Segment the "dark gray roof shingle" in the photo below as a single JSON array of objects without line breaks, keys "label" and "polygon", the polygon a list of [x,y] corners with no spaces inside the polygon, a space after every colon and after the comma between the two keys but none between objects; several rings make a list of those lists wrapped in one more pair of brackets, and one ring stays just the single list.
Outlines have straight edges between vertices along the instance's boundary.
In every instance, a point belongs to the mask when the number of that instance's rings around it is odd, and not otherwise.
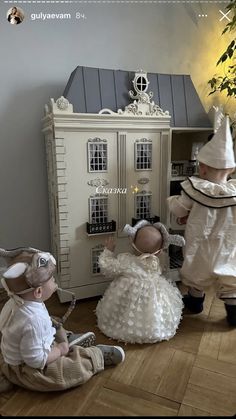
[{"label": "dark gray roof shingle", "polygon": [[[85,113],[98,113],[101,109],[106,108],[110,109],[115,112],[119,109],[124,109],[132,100],[129,96],[128,92],[134,88],[132,82],[135,72],[119,70],[104,69],[79,66],[72,72],[64,92],[64,95],[74,107],[74,112]],[[188,75],[174,75],[154,73],[147,73],[149,84],[148,92],[153,91],[153,101],[160,106],[163,111],[169,110],[171,117],[171,126],[176,127],[199,127],[203,128],[212,127],[211,123],[197,93],[190,76]]]}]

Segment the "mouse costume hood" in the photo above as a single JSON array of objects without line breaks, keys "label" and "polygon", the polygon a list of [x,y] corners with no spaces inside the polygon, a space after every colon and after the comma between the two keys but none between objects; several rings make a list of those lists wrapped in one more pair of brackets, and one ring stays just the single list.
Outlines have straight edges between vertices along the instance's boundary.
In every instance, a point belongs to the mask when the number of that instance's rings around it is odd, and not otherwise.
[{"label": "mouse costume hood", "polygon": [[[52,277],[55,271],[56,266],[56,262],[54,258],[50,253],[41,251],[33,248],[17,248],[19,249],[10,250],[0,249],[0,256],[6,260],[8,267],[3,275],[3,287],[6,283],[9,289],[9,290],[17,294],[22,294],[34,289],[42,285]],[[21,289],[23,287],[26,289]]]},{"label": "mouse costume hood", "polygon": [[7,325],[18,307],[24,304],[24,299],[19,296],[25,294],[46,283],[54,274],[56,266],[56,262],[54,258],[50,253],[41,251],[33,248],[20,248],[11,250],[0,249],[0,257],[3,257],[6,261],[8,266],[1,278],[2,285],[10,298],[3,308],[1,315],[0,330]]}]

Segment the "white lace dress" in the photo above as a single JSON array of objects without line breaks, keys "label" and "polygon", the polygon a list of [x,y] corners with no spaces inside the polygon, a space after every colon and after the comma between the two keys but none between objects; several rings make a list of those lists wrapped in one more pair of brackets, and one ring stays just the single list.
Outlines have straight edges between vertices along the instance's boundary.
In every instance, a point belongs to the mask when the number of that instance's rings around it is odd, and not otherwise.
[{"label": "white lace dress", "polygon": [[100,269],[103,274],[114,279],[105,291],[104,295],[98,303],[96,308],[97,322],[98,326],[103,333],[111,338],[126,342],[135,343],[153,343],[164,340],[167,340],[174,336],[178,327],[182,314],[183,304],[181,294],[176,285],[162,276],[159,259],[154,256],[144,259],[128,253],[123,253],[115,257],[113,253],[105,248],[99,258]]}]

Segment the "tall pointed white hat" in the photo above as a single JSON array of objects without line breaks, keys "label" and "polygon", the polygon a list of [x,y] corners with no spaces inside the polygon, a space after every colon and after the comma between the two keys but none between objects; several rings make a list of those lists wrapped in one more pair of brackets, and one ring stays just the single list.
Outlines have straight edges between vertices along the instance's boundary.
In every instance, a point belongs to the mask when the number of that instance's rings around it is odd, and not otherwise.
[{"label": "tall pointed white hat", "polygon": [[233,145],[232,134],[231,136],[229,117],[227,114],[223,119],[218,129],[211,140],[202,147],[198,154],[197,159],[200,162],[217,169],[223,169],[232,168],[236,166]]}]

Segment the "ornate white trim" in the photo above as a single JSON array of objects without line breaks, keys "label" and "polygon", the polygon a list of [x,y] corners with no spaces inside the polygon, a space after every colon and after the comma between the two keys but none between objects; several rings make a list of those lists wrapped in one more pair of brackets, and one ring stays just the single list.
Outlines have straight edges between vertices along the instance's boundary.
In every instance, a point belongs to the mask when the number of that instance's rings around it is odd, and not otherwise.
[{"label": "ornate white trim", "polygon": [[144,138],[139,139],[135,140],[135,143],[144,143],[149,142],[147,143],[152,143],[152,140],[150,139]]},{"label": "ornate white trim", "polygon": [[[146,93],[149,83],[146,72],[140,70],[135,73],[135,76],[132,82],[135,90],[135,92],[132,90],[129,91],[129,96],[135,101],[126,106],[124,110],[120,109],[117,110],[117,113],[107,108],[100,110],[99,114],[119,115],[130,116],[156,116],[160,117],[166,116],[170,117],[169,111],[163,111],[159,105],[155,104],[155,102],[150,100],[153,98],[153,92]],[[138,81],[142,79],[144,83],[142,89],[142,84]]]},{"label": "ornate white trim", "polygon": [[45,104],[44,109],[45,116],[49,114],[50,113],[49,106],[48,104]]},{"label": "ornate white trim", "polygon": [[73,113],[73,105],[63,96],[62,96],[56,100],[56,103],[53,98],[51,98],[49,104],[46,104],[44,108],[46,117],[49,113],[53,113],[55,114],[64,112],[69,113]]},{"label": "ornate white trim", "polygon": [[[117,158],[118,156],[118,187],[121,188],[126,188],[127,184],[127,168],[126,170],[127,164],[127,148],[126,150],[127,133],[125,132],[121,132],[121,130],[118,134],[118,150],[117,148],[118,153]],[[118,197],[118,225],[119,235],[123,236],[123,227],[126,222],[127,217],[126,210],[126,196],[123,194],[119,194]]]},{"label": "ornate white trim", "polygon": [[[60,286],[64,288],[68,286],[71,278],[70,273],[70,259],[69,236],[69,227],[68,216],[69,212],[68,207],[68,198],[66,168],[65,157],[66,151],[64,138],[52,138],[49,134],[46,138],[46,147],[48,170],[49,196],[50,208],[50,217],[52,226],[51,237],[53,252],[57,258],[58,262],[58,270],[57,274],[60,282]],[[56,167],[53,166],[56,161]]]},{"label": "ornate white trim", "polygon": [[92,198],[108,198],[108,194],[100,193],[97,193],[89,195],[89,199]]},{"label": "ornate white trim", "polygon": [[59,110],[67,110],[67,109],[69,106],[69,101],[65,98],[62,96],[56,100],[56,104]]},{"label": "ornate white trim", "polygon": [[136,196],[143,195],[152,195],[152,192],[150,191],[141,190],[143,191],[139,191],[136,195]]},{"label": "ornate white trim", "polygon": [[93,138],[95,139],[90,138],[89,137],[88,142],[99,143],[99,142],[103,142],[107,143],[107,140],[105,139],[101,139],[98,137]]},{"label": "ornate white trim", "polygon": [[109,184],[109,181],[105,179],[95,178],[97,179],[93,179],[87,182],[88,185],[90,186],[94,186],[96,187],[101,186],[105,186]]},{"label": "ornate white trim", "polygon": [[100,115],[103,114],[108,114],[113,115],[117,113],[107,108],[103,108],[105,109],[100,110],[98,114]]},{"label": "ornate white trim", "polygon": [[131,104],[125,107],[125,110],[118,109],[117,113],[120,115],[128,115],[143,116],[141,115],[150,116],[170,116],[169,111],[163,111],[158,105],[154,103],[154,101],[150,102],[148,94],[144,93],[143,93],[141,98],[141,94],[138,101],[135,100],[134,103]]},{"label": "ornate white trim", "polygon": [[[137,72],[136,71],[133,83],[135,91],[134,93],[131,89],[129,92],[129,95],[135,102],[126,106],[124,111],[118,109],[117,113],[123,115],[130,114],[140,116],[140,115],[153,116],[170,116],[169,112],[167,111],[164,112],[155,102],[150,100],[153,98],[153,92],[145,93],[148,88],[149,82],[147,77],[147,73],[141,70]],[[138,80],[143,80],[144,84],[144,89],[141,83],[141,90],[139,87]]]},{"label": "ornate white trim", "polygon": [[[148,88],[149,84],[148,78],[147,77],[147,73],[141,69],[135,73],[135,76],[132,82],[135,90],[138,94],[146,92]],[[134,100],[137,97],[133,97]],[[133,95],[133,93],[131,90],[130,93],[131,91]]]},{"label": "ornate white trim", "polygon": [[149,178],[146,177],[144,178],[137,179],[139,180],[137,182],[140,184],[145,184],[149,183]]}]

